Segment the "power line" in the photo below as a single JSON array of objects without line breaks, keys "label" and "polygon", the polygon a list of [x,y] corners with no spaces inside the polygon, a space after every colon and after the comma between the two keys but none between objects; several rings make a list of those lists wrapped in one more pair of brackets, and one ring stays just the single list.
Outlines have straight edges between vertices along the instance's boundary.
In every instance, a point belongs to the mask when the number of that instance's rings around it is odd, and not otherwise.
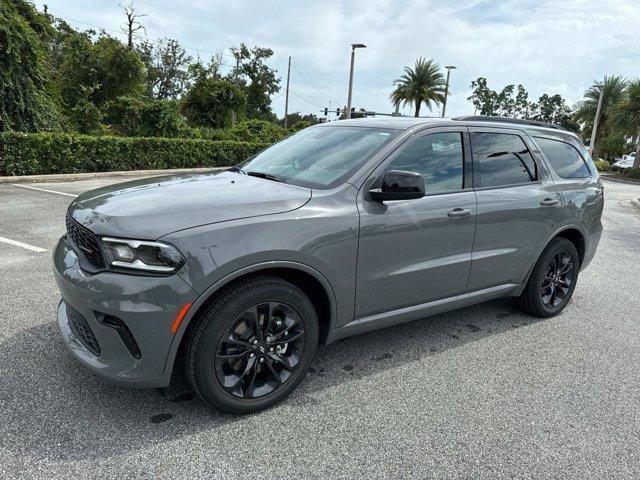
[{"label": "power line", "polygon": [[328,94],[316,86],[312,83],[298,71],[298,70],[293,64],[292,67],[296,74],[300,76],[305,82],[317,91],[322,95],[333,102],[336,103]]},{"label": "power line", "polygon": [[292,90],[290,88],[289,92],[297,97],[302,100],[308,103],[321,108],[325,108],[326,105],[322,105],[309,100],[301,96]]}]

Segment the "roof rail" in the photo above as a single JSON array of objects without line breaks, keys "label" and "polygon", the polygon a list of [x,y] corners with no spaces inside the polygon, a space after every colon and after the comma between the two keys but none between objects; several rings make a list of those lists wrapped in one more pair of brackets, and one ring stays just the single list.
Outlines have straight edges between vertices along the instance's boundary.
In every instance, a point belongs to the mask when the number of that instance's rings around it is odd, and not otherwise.
[{"label": "roof rail", "polygon": [[453,118],[451,120],[460,121],[467,121],[490,122],[509,123],[523,125],[537,126],[566,131],[566,129],[561,126],[554,124],[531,120],[517,119],[498,116],[476,116],[473,115],[469,116],[461,116]]}]

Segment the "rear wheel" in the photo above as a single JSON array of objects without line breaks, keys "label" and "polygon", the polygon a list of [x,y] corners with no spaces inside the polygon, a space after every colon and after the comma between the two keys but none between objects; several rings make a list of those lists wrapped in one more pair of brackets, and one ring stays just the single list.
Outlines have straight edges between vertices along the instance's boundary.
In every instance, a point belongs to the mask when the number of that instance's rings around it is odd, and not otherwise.
[{"label": "rear wheel", "polygon": [[525,289],[516,301],[524,312],[540,317],[549,317],[560,313],[567,305],[575,289],[579,270],[579,255],[573,243],[566,238],[554,238],[545,249],[538,260],[531,274]]},{"label": "rear wheel", "polygon": [[191,384],[199,395],[212,406],[229,413],[249,413],[270,407],[290,394],[304,377],[317,351],[318,343],[318,321],[314,307],[304,293],[292,284],[276,277],[253,277],[242,282],[220,297],[205,313],[190,340],[188,351],[188,368]]}]

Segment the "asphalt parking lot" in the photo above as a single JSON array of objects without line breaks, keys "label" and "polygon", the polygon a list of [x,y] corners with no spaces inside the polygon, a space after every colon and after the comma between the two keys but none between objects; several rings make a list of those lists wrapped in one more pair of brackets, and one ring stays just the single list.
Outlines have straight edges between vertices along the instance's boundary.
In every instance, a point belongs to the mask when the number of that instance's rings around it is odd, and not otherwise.
[{"label": "asphalt parking lot", "polygon": [[59,297],[51,274],[50,253],[64,229],[64,211],[76,193],[125,178],[66,182],[0,186],[0,345],[0,478],[50,477],[95,478],[487,478],[639,478],[640,469],[640,211],[630,200],[640,196],[640,186],[606,181],[605,232],[593,264],[581,274],[573,301],[560,316],[542,321],[519,313],[506,299],[347,339],[322,349],[308,377],[290,398],[271,410],[243,418],[214,413],[188,391],[131,390],[111,385],[87,372],[69,355],[56,330],[55,310]]}]

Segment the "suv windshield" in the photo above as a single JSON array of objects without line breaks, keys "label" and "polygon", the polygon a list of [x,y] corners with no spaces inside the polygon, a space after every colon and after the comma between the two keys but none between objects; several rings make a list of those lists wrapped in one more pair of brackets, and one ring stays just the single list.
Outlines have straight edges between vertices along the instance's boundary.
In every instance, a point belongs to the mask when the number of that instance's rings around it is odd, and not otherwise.
[{"label": "suv windshield", "polygon": [[284,140],[261,152],[242,166],[243,172],[266,178],[272,178],[296,185],[319,188],[333,188],[359,167],[379,149],[400,132],[396,130],[365,127],[323,126],[306,129]]}]

